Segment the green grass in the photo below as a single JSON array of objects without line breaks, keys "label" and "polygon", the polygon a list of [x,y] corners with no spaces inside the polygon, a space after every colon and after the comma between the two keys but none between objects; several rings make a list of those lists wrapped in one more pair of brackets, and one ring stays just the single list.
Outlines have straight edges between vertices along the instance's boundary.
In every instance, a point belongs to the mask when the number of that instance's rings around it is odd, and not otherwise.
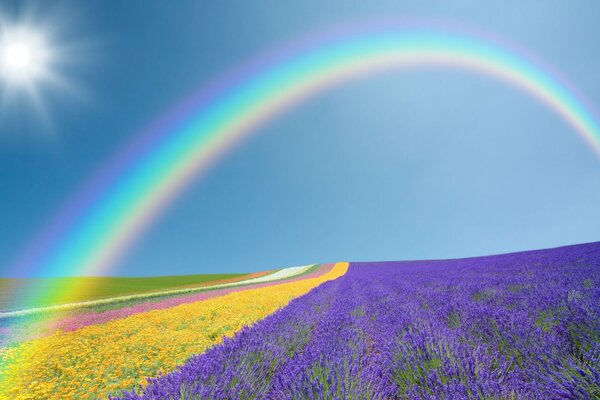
[{"label": "green grass", "polygon": [[[224,279],[241,278],[249,274],[203,274],[197,275],[161,276],[157,277],[77,277],[22,279],[0,278],[0,311],[10,311],[16,308],[21,308],[24,303],[29,307],[38,307],[93,300],[121,296],[195,286]],[[52,299],[46,299],[38,295],[62,290],[62,288],[77,288],[77,287],[86,289],[72,291],[73,293],[59,301]],[[30,290],[25,290],[33,287],[37,288],[33,294]]]}]

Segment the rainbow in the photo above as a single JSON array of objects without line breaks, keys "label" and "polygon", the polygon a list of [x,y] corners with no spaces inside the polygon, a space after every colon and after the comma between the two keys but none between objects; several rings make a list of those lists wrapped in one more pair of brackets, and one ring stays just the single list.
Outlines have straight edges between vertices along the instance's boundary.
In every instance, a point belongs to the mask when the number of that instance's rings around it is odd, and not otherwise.
[{"label": "rainbow", "polygon": [[[245,137],[257,132],[260,126],[295,105],[325,90],[348,81],[389,70],[428,67],[468,70],[506,83],[537,100],[558,116],[596,152],[600,155],[600,129],[591,109],[562,79],[530,57],[489,40],[452,30],[418,26],[372,26],[347,30],[305,40],[249,63],[187,99],[138,136],[136,140],[114,158],[72,198],[23,252],[14,265],[15,270],[32,272],[38,276],[95,275],[107,273],[144,230],[186,187]],[[42,296],[60,298],[60,293],[43,293]]]}]

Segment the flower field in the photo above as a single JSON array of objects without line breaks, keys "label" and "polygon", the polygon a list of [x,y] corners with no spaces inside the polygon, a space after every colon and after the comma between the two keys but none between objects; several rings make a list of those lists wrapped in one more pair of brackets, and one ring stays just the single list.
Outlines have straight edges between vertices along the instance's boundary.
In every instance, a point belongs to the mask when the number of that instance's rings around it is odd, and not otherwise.
[{"label": "flower field", "polygon": [[364,263],[338,263],[271,274],[284,280],[262,277],[243,287],[220,287],[212,291],[174,296],[102,311],[92,310],[54,321],[55,333],[0,349],[0,399],[72,399],[109,398],[114,400],[187,399],[566,399],[600,399],[600,243],[554,249],[458,260]]},{"label": "flower field", "polygon": [[144,383],[145,379],[171,370],[195,353],[200,353],[245,326],[252,324],[285,305],[292,299],[306,293],[323,282],[339,277],[347,271],[347,263],[339,263],[325,273],[290,282],[262,282],[260,286],[198,301],[180,304],[164,309],[154,309],[67,332],[59,331],[47,337],[31,340],[0,350],[0,398],[7,399],[82,399],[99,397]]},{"label": "flower field", "polygon": [[558,249],[482,258],[434,262],[354,263],[343,277],[323,284],[306,295],[293,300],[289,305],[200,355],[194,356],[173,372],[151,380],[147,386],[133,390],[113,399],[131,400],[140,399],[600,399],[600,244],[592,244]]}]

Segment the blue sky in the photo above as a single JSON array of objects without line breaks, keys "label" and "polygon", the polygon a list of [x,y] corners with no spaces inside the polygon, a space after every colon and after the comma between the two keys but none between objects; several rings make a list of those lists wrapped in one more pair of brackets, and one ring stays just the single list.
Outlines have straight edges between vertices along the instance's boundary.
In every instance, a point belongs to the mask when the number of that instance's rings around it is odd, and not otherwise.
[{"label": "blue sky", "polygon": [[[196,181],[147,231],[112,273],[120,275],[148,275],[251,271],[292,265],[343,260],[357,261],[463,257],[600,240],[600,160],[564,122],[539,103],[515,89],[481,76],[455,70],[428,69],[383,74],[335,88],[275,119],[223,159],[203,178]],[[89,44],[64,72],[87,93],[88,101],[48,91],[47,96],[53,129],[31,121],[33,114],[25,106],[11,109],[13,123],[3,125],[0,137],[0,274],[69,195],[135,134],[195,89],[258,54],[315,31],[350,22],[388,17],[447,20],[488,31],[530,50],[564,75],[600,108],[600,51],[598,47],[600,2],[467,2],[389,1],[361,2],[308,0],[300,2],[261,1],[181,2],[156,1],[39,3],[40,15],[64,15],[63,40],[78,38]],[[10,20],[32,6],[28,2],[3,2],[2,14]]]}]

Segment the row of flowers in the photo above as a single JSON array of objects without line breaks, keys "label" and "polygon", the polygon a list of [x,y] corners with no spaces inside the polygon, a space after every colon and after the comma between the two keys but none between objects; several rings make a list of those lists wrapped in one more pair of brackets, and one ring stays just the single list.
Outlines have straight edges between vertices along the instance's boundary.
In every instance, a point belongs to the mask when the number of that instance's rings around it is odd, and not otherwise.
[{"label": "row of flowers", "polygon": [[[318,277],[330,271],[334,264],[325,264],[321,265],[309,274],[298,273],[279,279],[262,279],[251,284],[226,288],[218,289],[180,296],[170,297],[154,301],[148,301],[110,310],[96,312],[94,310],[54,320],[49,324],[49,329],[53,331],[73,331],[86,326],[105,323],[117,319],[123,318],[140,313],[155,310],[171,308],[178,305],[197,302],[244,290],[271,286],[278,283],[281,280],[293,281],[291,280],[308,279]],[[304,267],[303,272],[308,271]]]}]

